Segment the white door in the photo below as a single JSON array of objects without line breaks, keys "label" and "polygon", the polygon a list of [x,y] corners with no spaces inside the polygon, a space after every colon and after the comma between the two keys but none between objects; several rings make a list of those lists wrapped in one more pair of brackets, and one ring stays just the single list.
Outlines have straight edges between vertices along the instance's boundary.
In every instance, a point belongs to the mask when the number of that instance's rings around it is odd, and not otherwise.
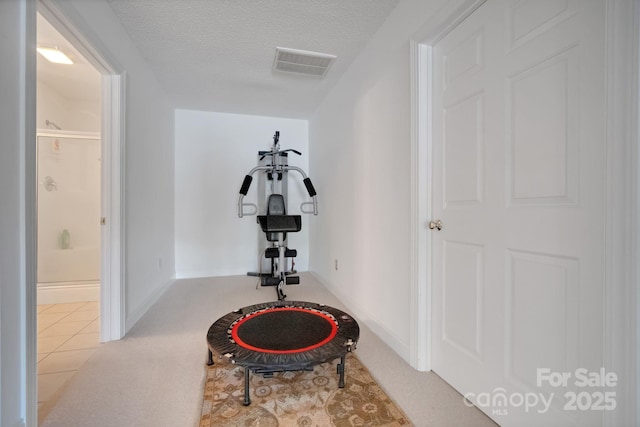
[{"label": "white door", "polygon": [[432,266],[433,302],[432,369],[502,426],[600,425],[604,411],[615,405],[610,388],[590,383],[581,387],[583,374],[594,376],[603,364],[605,97],[605,2],[598,0],[489,0],[433,47],[433,220],[441,220],[443,229],[433,229]]}]

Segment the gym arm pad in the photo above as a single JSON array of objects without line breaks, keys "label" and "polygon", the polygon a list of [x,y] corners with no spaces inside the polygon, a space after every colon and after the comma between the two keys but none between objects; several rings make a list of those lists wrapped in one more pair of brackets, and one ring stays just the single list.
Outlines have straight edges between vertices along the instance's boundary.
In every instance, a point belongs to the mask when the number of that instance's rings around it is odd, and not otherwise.
[{"label": "gym arm pad", "polygon": [[240,190],[239,193],[243,195],[246,195],[252,182],[252,176],[248,175],[246,175],[243,182]]},{"label": "gym arm pad", "polygon": [[307,189],[308,193],[310,197],[316,196],[316,194],[317,194],[313,185],[310,179],[311,178],[305,178],[303,181]]}]

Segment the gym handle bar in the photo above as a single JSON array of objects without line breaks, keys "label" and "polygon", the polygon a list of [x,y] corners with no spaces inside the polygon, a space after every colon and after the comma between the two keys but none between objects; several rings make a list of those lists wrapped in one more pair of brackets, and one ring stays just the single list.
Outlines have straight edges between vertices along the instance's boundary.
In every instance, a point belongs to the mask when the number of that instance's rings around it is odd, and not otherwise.
[{"label": "gym handle bar", "polygon": [[310,179],[311,178],[306,177],[303,181],[305,185],[307,190],[310,197],[313,197],[317,194],[313,185]]},{"label": "gym handle bar", "polygon": [[[252,203],[244,203],[243,199],[247,194],[253,179],[252,176],[256,171],[269,171],[273,169],[271,166],[256,166],[245,176],[239,192],[238,206],[238,215],[241,219],[245,215],[253,215],[257,214],[257,206]],[[302,175],[305,186],[309,195],[312,199],[312,201],[304,202],[299,206],[302,213],[317,215],[318,211],[317,206],[317,193],[311,181],[301,168],[293,166],[285,166],[281,169],[284,171],[293,170],[298,172]],[[249,211],[244,211],[245,206],[252,209]],[[311,206],[311,209],[307,209],[306,206]]]},{"label": "gym handle bar", "polygon": [[253,179],[252,176],[248,175],[246,175],[244,179],[240,190],[239,193],[245,196],[246,196]]},{"label": "gym handle bar", "polygon": [[270,156],[278,155],[282,153],[292,152],[298,155],[302,155],[302,153],[294,149],[285,149],[287,150],[274,151],[265,153],[261,156],[259,160],[262,161],[265,157]]}]

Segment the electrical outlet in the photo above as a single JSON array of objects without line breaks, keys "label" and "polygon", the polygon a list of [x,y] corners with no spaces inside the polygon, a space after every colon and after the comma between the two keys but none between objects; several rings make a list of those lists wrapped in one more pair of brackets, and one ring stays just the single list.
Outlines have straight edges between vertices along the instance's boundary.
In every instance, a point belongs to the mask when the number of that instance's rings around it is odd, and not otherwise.
[{"label": "electrical outlet", "polygon": [[338,261],[336,258],[334,261],[334,268],[337,272],[338,268]]}]

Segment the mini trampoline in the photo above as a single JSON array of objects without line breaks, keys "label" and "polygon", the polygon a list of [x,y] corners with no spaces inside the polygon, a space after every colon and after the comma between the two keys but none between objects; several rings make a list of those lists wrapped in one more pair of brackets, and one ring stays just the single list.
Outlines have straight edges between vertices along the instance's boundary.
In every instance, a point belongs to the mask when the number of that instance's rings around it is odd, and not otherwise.
[{"label": "mini trampoline", "polygon": [[344,386],[345,355],[355,349],[359,336],[359,325],[349,314],[335,308],[315,303],[294,301],[277,301],[248,306],[227,314],[212,324],[207,333],[207,340],[209,352],[209,365],[213,365],[213,354],[217,354],[219,358],[244,368],[245,374],[244,406],[251,404],[249,386],[250,372],[271,376],[275,372],[311,370],[313,366],[341,358],[337,368],[340,389]]}]

